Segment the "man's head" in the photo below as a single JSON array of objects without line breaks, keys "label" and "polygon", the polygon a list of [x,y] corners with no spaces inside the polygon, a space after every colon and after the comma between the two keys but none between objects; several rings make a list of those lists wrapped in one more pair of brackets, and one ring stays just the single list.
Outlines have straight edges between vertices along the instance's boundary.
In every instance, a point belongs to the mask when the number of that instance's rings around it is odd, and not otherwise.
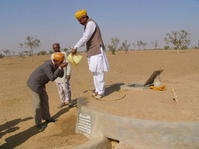
[{"label": "man's head", "polygon": [[54,53],[53,57],[53,61],[56,66],[58,66],[63,63],[63,62],[65,58],[64,54],[59,52],[55,52],[57,53]]},{"label": "man's head", "polygon": [[87,22],[88,18],[86,10],[82,9],[82,10],[77,11],[75,14],[76,19],[78,20],[80,24],[85,25]]},{"label": "man's head", "polygon": [[54,52],[60,52],[60,44],[59,43],[55,43],[54,42],[53,47]]}]

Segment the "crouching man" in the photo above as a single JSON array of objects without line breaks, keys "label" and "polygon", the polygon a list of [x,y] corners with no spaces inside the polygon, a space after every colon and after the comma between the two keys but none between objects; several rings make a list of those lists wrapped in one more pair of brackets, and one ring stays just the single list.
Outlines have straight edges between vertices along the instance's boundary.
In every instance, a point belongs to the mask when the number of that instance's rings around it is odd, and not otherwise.
[{"label": "crouching man", "polygon": [[65,57],[63,53],[55,53],[54,56],[53,60],[49,60],[44,63],[37,68],[30,76],[27,82],[27,84],[31,91],[32,97],[33,107],[34,111],[34,115],[36,126],[41,131],[43,131],[46,127],[46,125],[42,125],[42,120],[45,120],[46,123],[52,122],[56,122],[55,121],[50,115],[49,108],[48,96],[47,94],[45,85],[50,81],[54,81],[57,77],[61,77],[64,75],[64,71],[63,68],[67,66],[68,63],[67,62],[63,63]]}]

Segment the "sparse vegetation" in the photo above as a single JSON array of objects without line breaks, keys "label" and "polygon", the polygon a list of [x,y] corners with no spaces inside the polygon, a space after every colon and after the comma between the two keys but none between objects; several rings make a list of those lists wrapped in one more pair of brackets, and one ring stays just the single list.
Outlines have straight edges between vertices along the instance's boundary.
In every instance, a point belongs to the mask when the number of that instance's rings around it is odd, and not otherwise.
[{"label": "sparse vegetation", "polygon": [[4,56],[1,52],[0,54],[0,58],[3,58]]},{"label": "sparse vegetation", "polygon": [[137,45],[137,44],[133,42],[132,44],[134,49],[136,49]]},{"label": "sparse vegetation", "polygon": [[199,49],[199,39],[197,45],[192,48],[196,49]]},{"label": "sparse vegetation", "polygon": [[113,55],[115,55],[115,53],[117,49],[120,42],[120,40],[116,37],[115,39],[114,36],[111,40],[111,44],[109,45],[108,46],[109,51],[110,50]]},{"label": "sparse vegetation", "polygon": [[4,49],[2,50],[6,57],[7,56],[11,56],[11,51],[8,49]]},{"label": "sparse vegetation", "polygon": [[53,52],[54,51],[50,50],[49,49],[48,54],[52,54]]},{"label": "sparse vegetation", "polygon": [[191,39],[190,41],[190,33],[189,33],[184,30],[180,30],[182,31],[175,31],[170,33],[166,33],[166,37],[164,37],[164,39],[166,43],[166,44],[170,45],[169,44],[173,46],[171,47],[177,50],[182,49],[187,49],[189,47]]},{"label": "sparse vegetation", "polygon": [[156,49],[158,48],[158,41],[156,40],[154,41],[151,42],[151,43],[155,50]]},{"label": "sparse vegetation", "polygon": [[31,51],[25,50],[21,52],[26,56],[31,56],[32,55]]},{"label": "sparse vegetation", "polygon": [[[199,39],[196,45],[196,43],[195,43],[190,46],[191,40],[190,33],[189,33],[184,30],[180,30],[182,31],[175,31],[170,33],[166,33],[166,37],[165,35],[164,40],[166,43],[166,45],[162,48],[165,49],[176,49],[178,53],[179,51],[179,49],[185,49],[189,48],[189,46],[194,49],[199,49]],[[1,53],[0,54],[0,58],[7,56],[13,56],[17,55],[21,57],[30,56],[34,56],[33,55],[33,49],[40,47],[40,40],[34,37],[28,36],[27,36],[24,43],[19,43],[19,47],[18,48],[20,51],[21,52],[11,51],[8,49],[3,49]],[[142,50],[140,49],[144,50],[148,43],[142,40],[139,40],[131,44],[127,41],[129,40],[124,40],[120,45],[120,39],[116,37],[112,37],[111,39],[111,43],[105,46],[107,47],[110,52],[111,50],[112,55],[115,55],[117,50],[124,51],[126,52],[127,54],[130,49],[131,45],[134,47],[130,50],[137,50],[135,49]],[[156,40],[150,42],[154,50],[160,48],[159,42]],[[42,55],[51,54],[55,51],[52,50],[48,50],[50,51],[41,51],[36,54],[38,55]],[[69,49],[65,48],[63,49],[66,53],[70,52]],[[33,61],[33,57],[32,57],[32,61]]]},{"label": "sparse vegetation", "polygon": [[166,50],[171,48],[167,45],[165,46],[164,47],[165,51]]},{"label": "sparse vegetation", "polygon": [[148,43],[141,40],[139,40],[139,42],[138,40],[136,44],[139,50],[140,48],[141,50],[141,46],[143,50],[144,48],[147,44]]},{"label": "sparse vegetation", "polygon": [[46,55],[48,53],[45,51],[41,51],[37,53],[38,57],[40,55]]},{"label": "sparse vegetation", "polygon": [[34,37],[28,36],[27,35],[26,40],[24,43],[21,43],[19,44],[21,48],[25,46],[26,47],[30,49],[29,51],[30,53],[28,54],[32,56],[32,62],[33,60],[33,50],[34,48],[38,48],[40,45],[40,40]]},{"label": "sparse vegetation", "polygon": [[24,58],[24,55],[25,57],[23,50],[22,52],[18,52],[18,56],[22,58]]},{"label": "sparse vegetation", "polygon": [[118,49],[121,50],[125,51],[126,55],[127,53],[128,52],[130,47],[130,42],[129,44],[127,40],[126,39],[123,43],[122,41],[122,44],[120,48]]},{"label": "sparse vegetation", "polygon": [[67,53],[69,50],[66,48],[62,49],[65,50],[63,51]]}]

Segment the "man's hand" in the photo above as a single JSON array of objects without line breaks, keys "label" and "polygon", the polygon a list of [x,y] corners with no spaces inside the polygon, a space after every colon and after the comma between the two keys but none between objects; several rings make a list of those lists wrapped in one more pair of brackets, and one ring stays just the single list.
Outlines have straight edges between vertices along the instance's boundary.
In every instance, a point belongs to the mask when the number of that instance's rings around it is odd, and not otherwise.
[{"label": "man's hand", "polygon": [[61,69],[62,69],[68,65],[68,62],[66,62],[59,65],[60,70]]}]

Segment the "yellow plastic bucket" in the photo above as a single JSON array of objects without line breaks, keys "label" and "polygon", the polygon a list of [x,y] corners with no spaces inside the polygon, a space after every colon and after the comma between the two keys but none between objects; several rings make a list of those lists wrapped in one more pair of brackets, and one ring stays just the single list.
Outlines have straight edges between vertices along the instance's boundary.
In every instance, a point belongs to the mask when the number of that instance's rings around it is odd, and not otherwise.
[{"label": "yellow plastic bucket", "polygon": [[71,63],[75,65],[79,64],[80,60],[81,62],[82,56],[83,55],[81,55],[78,53],[77,53],[74,55],[73,56],[71,52],[68,56],[67,60]]}]

